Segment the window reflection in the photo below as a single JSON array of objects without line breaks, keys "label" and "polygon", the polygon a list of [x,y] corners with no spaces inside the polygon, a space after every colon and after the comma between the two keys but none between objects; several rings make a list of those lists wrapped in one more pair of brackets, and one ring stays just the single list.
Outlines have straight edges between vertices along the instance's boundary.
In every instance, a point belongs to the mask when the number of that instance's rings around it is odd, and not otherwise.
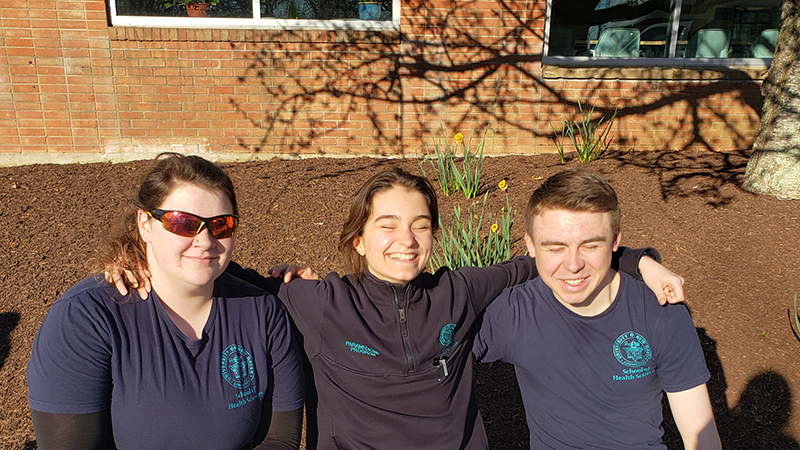
[{"label": "window reflection", "polygon": [[[185,17],[195,16],[192,12],[194,4],[206,2],[210,4],[202,15],[207,17],[224,18],[240,18],[253,19],[253,0],[110,0],[115,2],[117,16]],[[366,0],[258,0],[258,17],[264,19],[298,19],[321,20],[350,19],[359,20],[359,4]],[[369,0],[371,11],[370,20],[392,20],[392,0]],[[366,8],[361,6],[362,14]]]},{"label": "window reflection", "polygon": [[[148,16],[188,17],[193,6],[202,2],[193,0],[116,0],[117,15]],[[205,10],[205,15],[211,17],[222,17],[245,18],[252,17],[252,0],[208,0],[209,7]]]},{"label": "window reflection", "polygon": [[776,40],[780,17],[779,1],[762,0],[757,2],[751,1],[749,5],[737,6],[729,6],[732,2],[711,2],[698,0],[685,1],[681,11],[681,20],[691,24],[691,36],[685,48],[681,48],[677,56],[689,58],[726,58],[771,57],[774,50],[774,42],[769,46],[770,41]]},{"label": "window reflection", "polygon": [[[552,0],[548,41],[548,56],[579,56],[599,58],[771,58],[774,51],[780,17],[780,0],[684,0],[680,2],[667,0]],[[680,9],[679,21],[673,24],[675,9]]]}]

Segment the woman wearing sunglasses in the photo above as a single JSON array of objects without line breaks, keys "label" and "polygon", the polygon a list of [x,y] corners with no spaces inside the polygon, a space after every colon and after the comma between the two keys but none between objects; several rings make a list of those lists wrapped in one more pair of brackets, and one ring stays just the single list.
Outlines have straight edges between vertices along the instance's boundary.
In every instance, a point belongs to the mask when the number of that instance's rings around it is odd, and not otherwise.
[{"label": "woman wearing sunglasses", "polygon": [[146,448],[193,449],[298,449],[304,399],[301,357],[284,308],[275,297],[224,272],[232,255],[238,219],[233,183],[221,169],[200,157],[169,154],[160,156],[154,168],[146,177],[118,236],[112,240],[108,252],[99,258],[101,263],[150,269],[152,291],[147,299],[121,295],[98,274],[81,281],[54,303],[36,336],[28,369],[29,401],[39,449],[142,449]]}]

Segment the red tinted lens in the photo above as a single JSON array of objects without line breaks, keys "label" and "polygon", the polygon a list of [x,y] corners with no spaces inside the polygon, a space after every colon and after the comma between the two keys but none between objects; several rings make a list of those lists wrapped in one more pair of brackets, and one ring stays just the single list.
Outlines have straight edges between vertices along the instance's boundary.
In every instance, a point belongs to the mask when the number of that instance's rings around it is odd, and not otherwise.
[{"label": "red tinted lens", "polygon": [[172,233],[186,237],[193,237],[197,235],[202,223],[201,219],[189,214],[176,211],[171,211],[164,214],[161,219],[163,228]]},{"label": "red tinted lens", "polygon": [[212,236],[217,239],[223,239],[231,237],[237,228],[238,222],[237,218],[231,215],[214,218],[208,222],[208,227]]}]

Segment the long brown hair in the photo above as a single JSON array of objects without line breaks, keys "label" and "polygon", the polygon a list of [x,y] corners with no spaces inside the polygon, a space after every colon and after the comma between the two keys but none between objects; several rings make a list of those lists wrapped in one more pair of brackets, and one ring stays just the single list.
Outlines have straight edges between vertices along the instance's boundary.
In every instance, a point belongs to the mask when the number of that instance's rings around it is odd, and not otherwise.
[{"label": "long brown hair", "polygon": [[374,175],[361,186],[353,199],[348,215],[343,225],[338,247],[343,256],[347,270],[360,275],[366,268],[365,258],[358,253],[353,245],[354,239],[363,233],[363,229],[372,212],[372,201],[375,195],[394,187],[400,187],[419,192],[424,196],[431,216],[432,230],[435,234],[439,224],[438,215],[438,205],[435,192],[431,184],[426,178],[408,173],[400,168],[396,167],[384,170]]},{"label": "long brown hair", "polygon": [[226,173],[216,165],[198,156],[173,153],[162,153],[157,156],[155,166],[145,177],[136,197],[131,200],[117,229],[113,231],[103,250],[97,258],[98,269],[102,270],[114,264],[135,272],[139,266],[148,268],[145,247],[138,230],[137,211],[148,211],[159,208],[176,187],[182,184],[192,184],[208,190],[221,192],[230,200],[234,216],[239,213],[233,183]]}]

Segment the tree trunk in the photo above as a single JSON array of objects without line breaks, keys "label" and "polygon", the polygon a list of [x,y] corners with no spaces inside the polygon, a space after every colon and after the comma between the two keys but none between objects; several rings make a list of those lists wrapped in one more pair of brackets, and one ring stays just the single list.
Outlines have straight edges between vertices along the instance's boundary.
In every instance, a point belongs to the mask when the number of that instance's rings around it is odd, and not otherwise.
[{"label": "tree trunk", "polygon": [[743,184],[744,189],[753,193],[773,195],[781,198],[800,199],[800,60],[797,55],[800,50],[800,0],[783,0],[781,26],[772,64],[762,85],[762,93],[764,97],[763,111],[759,130],[753,145],[754,152],[748,163]]}]

